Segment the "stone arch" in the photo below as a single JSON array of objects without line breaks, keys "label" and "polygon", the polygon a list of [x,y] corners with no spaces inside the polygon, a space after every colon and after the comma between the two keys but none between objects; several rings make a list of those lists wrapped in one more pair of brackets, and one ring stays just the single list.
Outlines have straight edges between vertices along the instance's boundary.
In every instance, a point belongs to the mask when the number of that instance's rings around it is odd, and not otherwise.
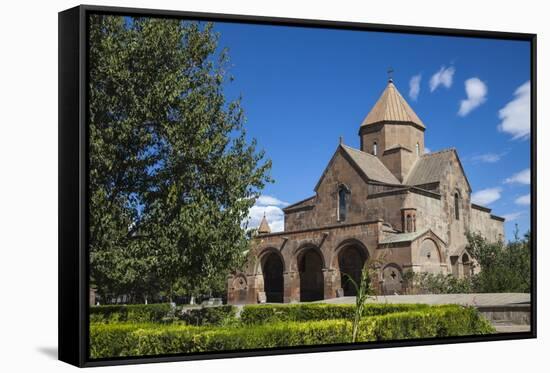
[{"label": "stone arch", "polygon": [[455,188],[453,191],[452,196],[453,204],[452,202],[453,208],[453,213],[454,211],[453,218],[455,220],[459,220],[462,218],[463,212],[461,206],[462,208],[462,194],[460,190],[461,189]]},{"label": "stone arch", "polygon": [[346,220],[349,209],[350,198],[351,192],[350,188],[346,184],[340,183],[337,188],[337,221],[342,222]]},{"label": "stone arch", "polygon": [[385,265],[381,273],[382,281],[382,290],[383,294],[401,294],[403,291],[403,272],[401,268],[398,264],[394,263],[390,263]]},{"label": "stone arch", "polygon": [[[428,248],[436,250],[435,251],[437,263],[443,263],[443,259],[442,257],[440,248],[437,242],[433,239],[429,237],[428,237],[423,240],[422,241],[420,246],[421,248],[421,256],[423,253],[422,249],[424,249],[426,256],[428,255]],[[432,251],[431,253],[430,258],[432,257],[433,253]]]},{"label": "stone arch", "polygon": [[443,257],[439,246],[436,241],[428,237],[421,241],[419,246],[418,259],[418,264],[420,264],[422,272],[437,273],[441,272],[441,265],[443,262]]},{"label": "stone arch", "polygon": [[284,273],[286,268],[284,258],[280,251],[272,247],[266,247],[258,254],[254,272],[261,280],[257,283],[259,292],[265,292],[267,302],[274,303],[282,303],[284,298]]},{"label": "stone arch", "polygon": [[312,242],[307,242],[302,244],[297,248],[293,250],[292,254],[292,258],[289,264],[289,271],[297,271],[299,270],[298,266],[299,258],[305,251],[312,250],[316,252],[321,258],[322,262],[322,269],[327,269],[327,262],[323,253],[317,245]]},{"label": "stone arch", "polygon": [[234,304],[243,304],[247,302],[248,288],[248,282],[246,276],[242,274],[238,274],[234,276],[231,282],[232,289],[230,289],[234,295]]},{"label": "stone arch", "polygon": [[254,271],[255,274],[262,274],[262,261],[265,260],[268,255],[273,254],[278,256],[281,261],[283,265],[283,271],[284,273],[287,269],[286,262],[283,255],[282,254],[279,250],[273,247],[266,247],[261,250],[256,256],[257,259],[255,264]]},{"label": "stone arch", "polygon": [[322,252],[315,246],[308,245],[296,252],[296,263],[299,274],[300,290],[300,301],[304,302],[320,300],[324,299],[324,276],[325,262]]},{"label": "stone arch", "polygon": [[462,271],[464,279],[465,278],[469,278],[470,276],[471,278],[473,265],[472,264],[472,260],[470,256],[467,251],[464,251],[462,255],[461,256],[461,263],[463,271]]},{"label": "stone arch", "polygon": [[358,284],[360,280],[363,267],[370,255],[365,245],[361,241],[354,239],[347,239],[340,243],[334,252],[331,263],[331,267],[339,269],[341,287],[343,290],[344,296],[356,296],[356,290],[349,278],[350,277]]}]

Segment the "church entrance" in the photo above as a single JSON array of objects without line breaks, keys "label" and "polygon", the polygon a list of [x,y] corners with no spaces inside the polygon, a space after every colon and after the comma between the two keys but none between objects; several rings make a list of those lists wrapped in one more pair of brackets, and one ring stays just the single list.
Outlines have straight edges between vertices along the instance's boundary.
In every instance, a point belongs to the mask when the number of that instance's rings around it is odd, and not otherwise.
[{"label": "church entrance", "polygon": [[353,296],[357,295],[356,289],[352,282],[349,279],[350,276],[359,286],[362,269],[365,263],[365,259],[360,249],[356,246],[348,246],[341,250],[338,259],[341,278],[341,286],[344,292],[344,296]]},{"label": "church entrance", "polygon": [[312,249],[309,249],[299,257],[298,261],[300,278],[300,301],[304,302],[320,300],[324,299],[324,284],[322,268],[322,259],[319,254]]},{"label": "church entrance", "polygon": [[271,303],[282,303],[283,301],[284,282],[283,277],[283,264],[281,259],[276,253],[269,253],[263,262],[262,269],[264,280],[264,289],[266,296],[266,302]]}]

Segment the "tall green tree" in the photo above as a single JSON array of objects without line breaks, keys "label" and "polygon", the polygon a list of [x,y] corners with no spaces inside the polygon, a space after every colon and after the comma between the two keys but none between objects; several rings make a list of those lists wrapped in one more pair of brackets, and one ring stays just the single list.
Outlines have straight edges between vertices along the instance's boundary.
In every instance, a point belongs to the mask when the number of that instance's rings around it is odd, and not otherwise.
[{"label": "tall green tree", "polygon": [[244,124],[245,120],[240,100],[228,101],[224,94],[224,84],[230,80],[227,72],[228,60],[227,51],[218,52],[218,37],[211,24],[156,18],[134,18],[100,15],[92,15],[90,21],[89,78],[90,236],[90,265],[92,280],[102,295],[131,294],[142,297],[162,291],[170,296],[176,289],[192,294],[220,281],[231,269],[240,266],[248,243],[242,224],[260,191],[270,179],[269,174],[271,164],[257,148],[255,140],[247,141]]},{"label": "tall green tree", "polygon": [[469,246],[469,251],[478,263],[481,271],[472,278],[473,286],[476,292],[523,292],[527,293],[531,291],[531,237],[530,232],[526,233],[524,237],[520,237],[516,227],[515,239],[507,244],[500,242],[491,243],[478,234],[471,234],[468,236]]}]

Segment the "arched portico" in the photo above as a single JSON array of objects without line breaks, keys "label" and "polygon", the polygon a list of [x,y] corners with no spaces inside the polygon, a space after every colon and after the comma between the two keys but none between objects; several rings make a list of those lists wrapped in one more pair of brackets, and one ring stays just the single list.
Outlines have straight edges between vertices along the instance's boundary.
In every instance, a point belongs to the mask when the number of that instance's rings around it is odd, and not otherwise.
[{"label": "arched portico", "polygon": [[368,251],[364,245],[360,241],[351,239],[342,242],[335,251],[333,266],[337,268],[340,274],[340,283],[344,296],[356,296],[356,289],[350,278],[358,285],[360,282],[362,270],[369,255]]},{"label": "arched portico", "polygon": [[264,291],[266,296],[266,302],[271,303],[282,303],[284,296],[284,271],[285,267],[284,258],[278,250],[274,248],[265,248],[258,256],[258,261],[256,269],[257,275],[261,275],[264,281],[259,283],[264,286],[259,286],[258,291]]},{"label": "arched portico", "polygon": [[281,258],[276,254],[271,252],[265,256],[262,265],[262,272],[264,280],[264,289],[266,296],[266,301],[269,303],[282,303],[283,301],[284,282],[283,275],[283,268],[284,266]]},{"label": "arched portico", "polygon": [[300,301],[304,302],[320,300],[324,299],[324,276],[323,269],[325,268],[323,256],[319,249],[315,247],[305,247],[298,252],[296,256],[299,275],[300,289]]}]

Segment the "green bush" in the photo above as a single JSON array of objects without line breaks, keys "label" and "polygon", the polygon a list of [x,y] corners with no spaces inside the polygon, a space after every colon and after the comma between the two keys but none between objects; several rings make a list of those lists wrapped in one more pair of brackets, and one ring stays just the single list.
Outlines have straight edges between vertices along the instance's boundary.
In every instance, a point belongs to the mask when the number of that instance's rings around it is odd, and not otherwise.
[{"label": "green bush", "polygon": [[[279,305],[253,305],[245,306],[240,316],[241,320],[244,324],[260,324],[268,322],[307,321],[318,320],[343,319],[353,320],[354,315],[355,305],[347,304],[339,305],[315,303],[313,304]],[[430,305],[422,304],[366,304],[364,310],[363,316],[376,316],[391,313],[426,309]]]},{"label": "green bush", "polygon": [[433,306],[421,311],[416,311],[383,315],[377,317],[365,318],[363,322],[363,329],[368,329],[372,334],[376,340],[392,340],[457,336],[489,334],[495,332],[493,326],[474,308],[455,305],[444,305],[442,306]]},{"label": "green bush", "polygon": [[236,322],[236,307],[228,305],[224,305],[222,306],[218,306],[195,308],[183,308],[179,314],[179,319],[190,325],[198,326],[203,325],[224,325]]},{"label": "green bush", "polygon": [[162,303],[156,304],[116,305],[112,305],[90,306],[90,322],[102,322],[106,323],[119,322],[133,322],[137,323],[152,322],[158,322],[163,321],[163,319],[171,316],[174,311],[172,307],[169,303]]},{"label": "green bush", "polygon": [[344,320],[328,320],[295,323],[281,323],[240,327],[211,327],[205,326],[199,327],[183,325],[135,324],[92,324],[90,330],[91,348],[90,352],[92,358],[100,358],[122,356],[134,356],[179,353],[187,353],[281,347],[286,346],[299,346],[348,342],[351,334],[351,322]]},{"label": "green bush", "polygon": [[[315,345],[324,344],[349,343],[351,339],[352,322],[344,319],[331,320],[278,322],[260,325],[247,325],[227,327],[178,325],[140,324],[92,324],[90,328],[91,358],[97,358],[202,352]],[[419,338],[429,338],[485,334],[494,332],[493,327],[473,308],[467,308],[455,305],[427,307],[415,310],[365,317],[360,323],[357,341],[362,342]]]}]

